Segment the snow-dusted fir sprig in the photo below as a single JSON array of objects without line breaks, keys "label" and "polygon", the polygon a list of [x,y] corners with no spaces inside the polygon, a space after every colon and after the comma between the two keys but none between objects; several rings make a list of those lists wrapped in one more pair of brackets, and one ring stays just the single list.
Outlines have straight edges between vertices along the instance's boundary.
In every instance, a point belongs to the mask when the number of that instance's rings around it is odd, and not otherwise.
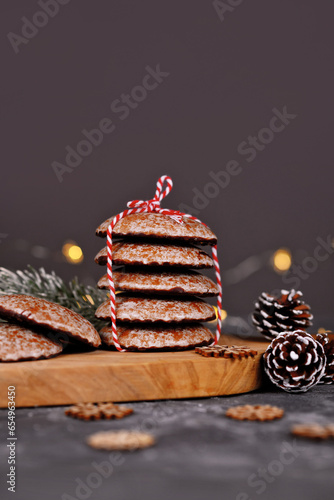
[{"label": "snow-dusted fir sprig", "polygon": [[90,321],[97,329],[105,324],[95,318],[95,311],[98,306],[107,299],[105,292],[92,286],[81,284],[76,277],[67,284],[54,271],[47,273],[43,267],[37,270],[29,265],[26,270],[11,271],[0,266],[0,295],[11,294],[23,294],[30,295],[48,300],[57,303],[74,311],[80,314]]}]

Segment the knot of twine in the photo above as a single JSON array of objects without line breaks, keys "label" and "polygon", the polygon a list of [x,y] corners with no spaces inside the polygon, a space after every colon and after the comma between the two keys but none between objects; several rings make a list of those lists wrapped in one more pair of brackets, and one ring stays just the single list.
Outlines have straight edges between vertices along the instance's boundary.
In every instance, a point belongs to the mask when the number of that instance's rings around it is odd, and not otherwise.
[{"label": "knot of twine", "polygon": [[[121,347],[118,338],[116,323],[116,304],[115,289],[112,272],[112,231],[117,222],[128,215],[135,213],[152,213],[152,212],[165,214],[180,224],[183,224],[183,217],[187,217],[204,225],[206,225],[198,219],[188,214],[183,213],[179,211],[161,208],[160,202],[170,193],[173,186],[172,179],[168,176],[164,175],[158,179],[155,194],[153,198],[149,200],[134,200],[127,203],[128,209],[115,216],[108,227],[107,232],[107,271],[110,295],[110,314],[112,326],[112,335],[114,344],[118,351],[123,352],[127,351]],[[219,264],[217,254],[217,245],[212,246],[212,253],[219,292],[217,299],[217,325],[214,343],[215,345],[220,337],[221,325],[222,290]],[[166,181],[167,186],[163,191],[163,186]]]},{"label": "knot of twine", "polygon": [[[163,199],[169,194],[173,186],[172,179],[168,176],[163,176],[158,179],[155,195],[153,199],[144,201],[145,200],[134,200],[127,203],[127,207],[131,209],[134,208],[142,209],[139,211],[146,212],[151,212],[162,213],[169,216],[177,222],[181,224],[183,223],[183,218],[184,214],[178,211],[167,209],[162,209],[160,204]],[[165,181],[167,184],[166,190],[163,190],[163,185]]]}]

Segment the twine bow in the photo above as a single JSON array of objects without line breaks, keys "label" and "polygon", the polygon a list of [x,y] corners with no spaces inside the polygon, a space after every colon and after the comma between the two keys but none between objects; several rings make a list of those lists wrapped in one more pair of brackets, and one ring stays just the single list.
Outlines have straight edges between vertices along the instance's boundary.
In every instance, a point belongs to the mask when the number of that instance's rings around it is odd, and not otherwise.
[{"label": "twine bow", "polygon": [[[121,348],[118,338],[116,323],[116,303],[115,290],[112,272],[112,231],[117,222],[128,215],[135,213],[150,213],[152,212],[165,214],[180,224],[183,224],[183,217],[187,217],[204,225],[206,225],[198,219],[188,214],[173,210],[161,208],[160,203],[170,192],[173,186],[172,179],[168,176],[164,175],[158,179],[155,195],[153,199],[147,200],[134,200],[127,203],[128,209],[120,213],[113,218],[107,230],[107,271],[110,295],[110,310],[112,326],[112,333],[114,344],[118,351],[123,352],[127,350]],[[217,326],[214,344],[218,342],[221,330],[221,318],[222,290],[219,264],[217,254],[217,245],[212,246],[212,253],[215,269],[217,283],[219,291],[217,299]],[[166,181],[167,187],[163,191],[163,186]]]},{"label": "twine bow", "polygon": [[[168,176],[162,176],[158,181],[156,190],[154,198],[150,200],[134,200],[127,203],[127,208],[141,208],[145,212],[151,212],[162,213],[167,215],[177,222],[181,224],[183,223],[183,218],[184,214],[178,211],[167,209],[161,209],[160,203],[170,192],[173,186],[172,179]],[[162,188],[165,181],[167,182],[167,187],[163,192]]]}]

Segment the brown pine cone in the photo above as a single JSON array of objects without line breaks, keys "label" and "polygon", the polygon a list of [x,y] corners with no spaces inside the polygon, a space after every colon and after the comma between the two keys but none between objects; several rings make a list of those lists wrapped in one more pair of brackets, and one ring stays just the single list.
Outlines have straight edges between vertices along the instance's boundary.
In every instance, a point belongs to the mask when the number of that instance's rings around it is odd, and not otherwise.
[{"label": "brown pine cone", "polygon": [[[327,361],[326,363],[325,372],[323,376],[318,383],[329,384],[334,383],[334,340],[329,340],[329,339],[327,332],[323,334],[316,334],[316,340],[323,346]],[[328,332],[329,334],[333,332]]]},{"label": "brown pine cone", "polygon": [[293,332],[283,333],[276,337],[271,343],[264,354],[264,368],[271,381],[277,386],[288,392],[305,392],[320,381],[325,371],[326,358],[323,346],[310,335],[302,330],[297,330]]},{"label": "brown pine cone", "polygon": [[308,326],[312,325],[313,316],[310,312],[310,307],[301,300],[302,292],[293,290],[289,291],[281,290],[281,297],[276,297],[267,293],[262,293],[255,305],[255,310],[252,319],[255,326],[259,332],[263,334],[266,338],[272,339],[283,332],[293,331],[297,329],[305,330]]}]

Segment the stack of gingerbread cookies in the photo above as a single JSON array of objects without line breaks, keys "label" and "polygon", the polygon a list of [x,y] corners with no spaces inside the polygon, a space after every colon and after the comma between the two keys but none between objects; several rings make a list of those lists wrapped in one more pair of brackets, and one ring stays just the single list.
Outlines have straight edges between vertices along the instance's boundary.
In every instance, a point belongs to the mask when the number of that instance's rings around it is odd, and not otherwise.
[{"label": "stack of gingerbread cookies", "polygon": [[[116,315],[117,331],[120,345],[127,350],[186,349],[209,344],[214,340],[211,331],[200,323],[215,319],[215,309],[202,298],[218,295],[218,287],[210,278],[199,273],[193,269],[213,268],[213,260],[208,254],[196,245],[214,245],[217,240],[215,234],[205,225],[183,216],[183,223],[178,222],[169,216],[161,213],[152,212],[131,214],[118,221],[113,230],[113,266],[122,266],[113,270],[113,278],[116,292]],[[96,310],[96,318],[106,320],[107,324],[100,332],[103,343],[109,346],[113,346],[110,316],[110,304],[108,300]],[[96,234],[101,237],[106,237],[108,227],[113,219],[109,218],[98,227]],[[101,265],[107,264],[107,246],[95,256],[95,262]],[[98,288],[108,288],[108,278],[105,274],[98,282]]]}]

